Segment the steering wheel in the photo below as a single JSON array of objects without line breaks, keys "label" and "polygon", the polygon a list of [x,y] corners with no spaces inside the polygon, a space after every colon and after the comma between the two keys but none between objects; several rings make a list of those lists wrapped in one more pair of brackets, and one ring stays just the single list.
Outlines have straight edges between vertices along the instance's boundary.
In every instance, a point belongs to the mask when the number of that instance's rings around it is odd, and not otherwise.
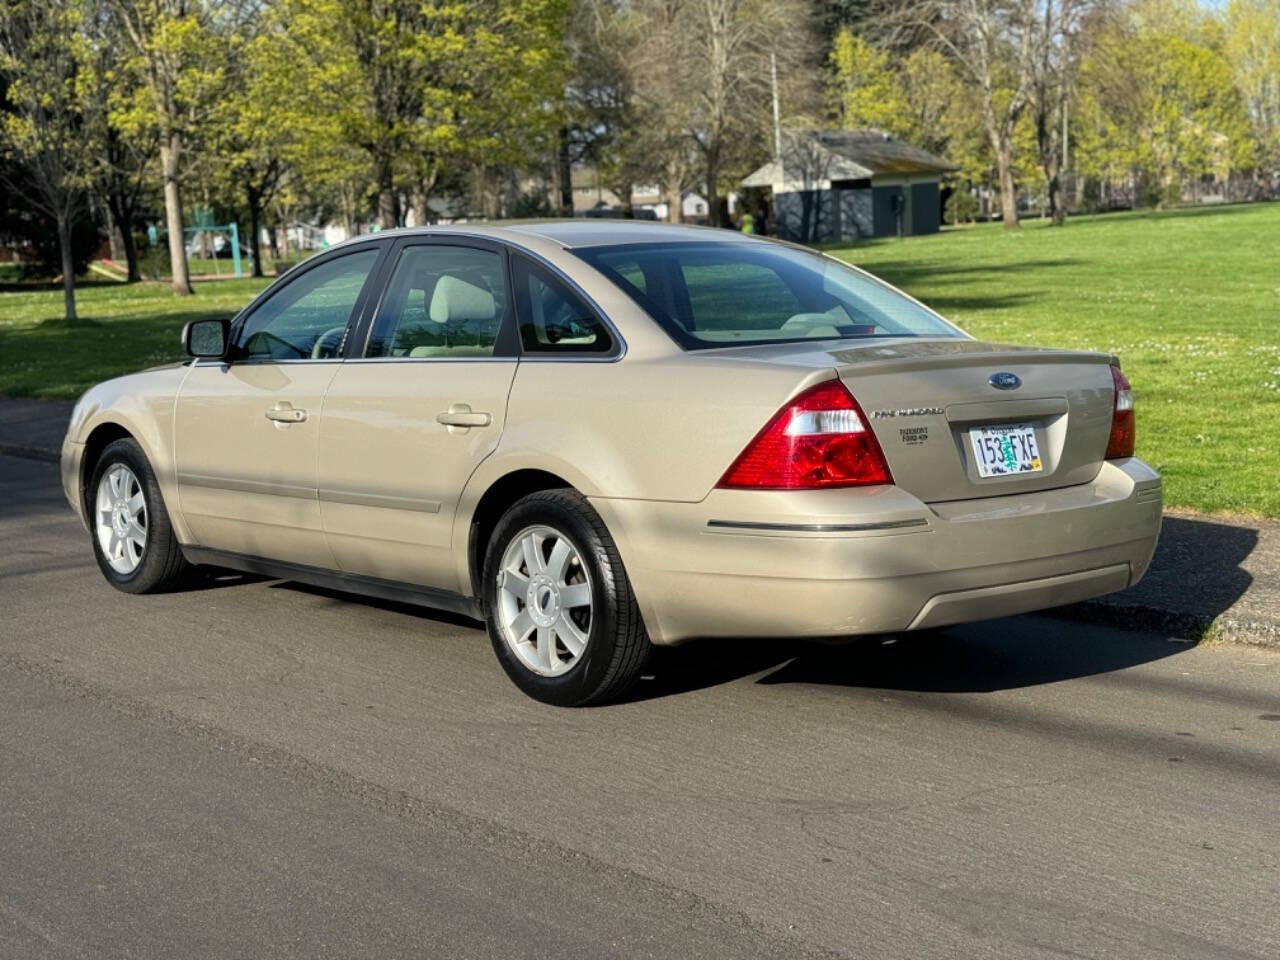
[{"label": "steering wheel", "polygon": [[[328,329],[318,337],[311,351],[311,359],[321,359],[332,356],[341,341],[341,335],[346,331],[346,324]],[[338,338],[330,345],[326,344],[328,340],[334,336]]]}]

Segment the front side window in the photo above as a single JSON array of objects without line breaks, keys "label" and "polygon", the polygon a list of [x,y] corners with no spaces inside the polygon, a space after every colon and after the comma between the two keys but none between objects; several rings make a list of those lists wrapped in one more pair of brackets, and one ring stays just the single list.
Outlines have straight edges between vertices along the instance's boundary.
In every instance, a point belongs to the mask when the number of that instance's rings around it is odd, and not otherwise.
[{"label": "front side window", "polygon": [[582,248],[572,251],[604,274],[645,309],[686,350],[814,339],[858,339],[876,337],[964,337],[959,330],[887,285],[834,260],[813,253],[773,244],[712,241],[708,242],[627,244]]},{"label": "front side window", "polygon": [[507,311],[507,298],[502,255],[492,250],[447,244],[407,246],[401,253],[370,336],[366,356],[426,359],[481,358],[493,356],[501,327]]},{"label": "front side window", "polygon": [[516,256],[512,265],[519,312],[522,349],[528,353],[607,353],[614,348],[614,339],[606,325],[568,286],[543,267],[522,256]]},{"label": "front side window", "polygon": [[380,253],[375,247],[337,257],[306,271],[273,294],[253,311],[241,328],[236,343],[238,356],[243,359],[270,360],[323,359],[336,356],[362,289]]}]

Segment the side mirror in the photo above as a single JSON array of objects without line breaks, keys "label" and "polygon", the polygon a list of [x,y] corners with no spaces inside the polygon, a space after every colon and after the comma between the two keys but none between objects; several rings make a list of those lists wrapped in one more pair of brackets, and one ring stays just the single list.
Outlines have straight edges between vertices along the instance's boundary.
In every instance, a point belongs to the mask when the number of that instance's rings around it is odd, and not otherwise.
[{"label": "side mirror", "polygon": [[188,322],[183,329],[182,338],[185,351],[191,356],[197,358],[221,358],[226,355],[228,345],[230,321],[226,319],[208,319]]}]

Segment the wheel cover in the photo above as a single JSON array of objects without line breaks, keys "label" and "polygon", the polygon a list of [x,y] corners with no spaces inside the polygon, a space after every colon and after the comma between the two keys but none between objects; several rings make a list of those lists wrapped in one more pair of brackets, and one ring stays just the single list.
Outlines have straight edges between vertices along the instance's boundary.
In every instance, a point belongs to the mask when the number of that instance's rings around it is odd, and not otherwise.
[{"label": "wheel cover", "polygon": [[500,630],[507,645],[525,667],[542,677],[563,675],[578,662],[587,646],[592,626],[593,604],[591,580],[580,551],[565,534],[550,526],[537,525],[524,528],[512,538],[504,552],[497,576],[497,617]]},{"label": "wheel cover", "polygon": [[146,547],[148,519],[145,498],[138,478],[128,466],[117,462],[105,472],[99,482],[96,495],[96,534],[102,553],[113,570],[126,575],[135,571],[142,561]]}]

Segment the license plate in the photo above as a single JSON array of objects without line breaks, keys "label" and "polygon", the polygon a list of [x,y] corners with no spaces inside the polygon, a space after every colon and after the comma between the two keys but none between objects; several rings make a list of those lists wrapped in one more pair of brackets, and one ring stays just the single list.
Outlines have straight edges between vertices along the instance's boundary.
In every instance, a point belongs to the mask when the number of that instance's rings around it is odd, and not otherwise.
[{"label": "license plate", "polygon": [[982,478],[1037,472],[1042,470],[1042,462],[1040,458],[1033,425],[1023,423],[970,428],[969,434],[979,474]]}]

